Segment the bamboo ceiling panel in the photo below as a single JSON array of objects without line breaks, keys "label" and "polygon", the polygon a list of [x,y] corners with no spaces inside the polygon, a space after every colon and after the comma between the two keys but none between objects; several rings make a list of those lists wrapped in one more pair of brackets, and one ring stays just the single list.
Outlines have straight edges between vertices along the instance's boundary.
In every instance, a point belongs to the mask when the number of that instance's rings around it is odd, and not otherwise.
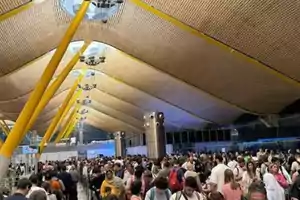
[{"label": "bamboo ceiling panel", "polygon": [[90,125],[95,127],[106,131],[112,133],[116,132],[116,130],[112,127],[108,127],[107,124],[106,124],[102,122],[97,121],[97,122],[90,120],[86,120],[85,124],[86,123]]},{"label": "bamboo ceiling panel", "polygon": [[[10,101],[0,102],[0,110],[4,113],[8,114],[9,113],[16,114],[20,113],[28,99],[31,91],[28,94],[17,99],[12,100]],[[55,106],[59,105],[66,96],[70,85],[66,84],[63,84],[61,89],[58,90],[54,96],[47,105],[43,113],[45,112],[46,113],[50,110],[51,110],[56,107]],[[57,101],[54,99],[58,99],[58,101]],[[53,104],[53,106],[50,105]]]},{"label": "bamboo ceiling panel", "polygon": [[247,1],[239,0],[229,0],[225,1],[215,0],[200,0],[202,1],[188,0],[177,1],[171,0],[143,0],[161,11],[174,17],[205,34],[214,38],[276,69],[300,81],[299,65],[300,61],[300,41],[299,37],[300,31],[300,25],[299,21],[300,15],[300,1],[264,0],[266,1],[252,0]]},{"label": "bamboo ceiling panel", "polygon": [[[104,114],[102,113],[96,112],[91,115],[87,116],[88,121],[89,120],[92,120],[97,122],[99,119],[99,121],[104,123],[111,127],[112,127],[116,130],[115,131],[125,130],[129,132],[137,133],[141,133],[143,132],[143,128],[139,129],[135,127],[133,127],[123,122],[111,117]],[[92,112],[93,112],[92,108],[91,111]]]},{"label": "bamboo ceiling panel", "polygon": [[[0,108],[3,103],[8,103],[12,101],[18,101],[28,95],[34,88],[50,60],[53,55],[53,52],[49,52],[41,57],[20,68],[12,73],[4,76],[0,78],[0,93],[4,95],[0,95]],[[60,72],[61,72],[64,67],[68,64],[72,57],[70,53],[66,53],[61,62],[59,66],[55,75]],[[79,63],[75,67],[80,68],[83,64]],[[66,87],[62,86],[58,92],[59,93]],[[11,88],[8,93],[7,88]]]},{"label": "bamboo ceiling panel", "polygon": [[164,112],[166,119],[169,119],[171,122],[188,126],[193,127],[201,127],[208,122],[202,119],[197,118],[185,112],[180,109],[169,104],[163,101],[153,97],[135,88],[121,83],[110,77],[104,74],[96,74],[97,89],[106,91],[110,94],[119,98],[127,102],[129,102],[145,109],[145,110],[158,111]]},{"label": "bamboo ceiling panel", "polygon": [[[142,9],[126,1],[121,14],[104,25],[98,21],[83,23],[74,39],[88,39],[102,41],[118,48],[154,66],[158,69],[172,75],[217,97],[244,109],[259,113],[273,113],[277,112],[300,97],[300,87],[280,79],[274,75],[257,67],[256,64],[246,62],[212,44],[208,43],[204,40],[188,33]],[[14,17],[4,21],[0,25],[1,46],[0,55],[2,75],[14,70],[33,59],[38,57],[57,46],[71,18],[58,7],[57,1],[48,0]]]},{"label": "bamboo ceiling panel", "polygon": [[171,104],[179,107],[194,115],[214,123],[224,124],[229,123],[245,112],[240,109],[200,91],[200,90],[187,84],[160,71],[151,66],[134,59],[116,50],[112,51],[108,51],[106,62],[98,67],[104,73],[119,80],[142,90],[151,95],[165,100]]},{"label": "bamboo ceiling panel", "polygon": [[[142,128],[144,124],[143,119],[142,117],[140,120],[138,120],[126,114],[116,110],[110,107],[104,105],[98,102],[94,101],[92,101],[91,105],[88,106],[87,109],[90,107],[95,110],[108,115],[115,118],[119,119],[122,121],[126,122],[126,123],[136,127]],[[88,116],[88,113],[87,114]]]},{"label": "bamboo ceiling panel", "polygon": [[0,15],[4,14],[19,7],[28,3],[32,1],[30,0],[0,0]]}]

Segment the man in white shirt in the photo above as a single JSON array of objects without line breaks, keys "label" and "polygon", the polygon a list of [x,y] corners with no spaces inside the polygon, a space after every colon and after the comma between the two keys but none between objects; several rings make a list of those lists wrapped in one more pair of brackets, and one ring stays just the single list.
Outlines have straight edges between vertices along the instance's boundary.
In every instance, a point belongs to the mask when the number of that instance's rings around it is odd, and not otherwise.
[{"label": "man in white shirt", "polygon": [[187,177],[185,180],[185,185],[183,191],[178,191],[180,192],[175,193],[171,196],[170,200],[204,200],[204,199],[203,195],[197,192],[196,190],[198,187],[196,179],[193,177]]},{"label": "man in white shirt", "polygon": [[244,171],[245,171],[244,169],[245,165],[245,161],[243,157],[238,157],[238,164],[234,169],[233,171],[234,175],[235,181],[241,183]]},{"label": "man in white shirt", "polygon": [[238,163],[236,160],[236,157],[234,155],[230,154],[229,156],[229,160],[230,160],[227,165],[231,170],[233,170],[237,167]]},{"label": "man in white shirt", "polygon": [[215,191],[222,192],[222,188],[224,184],[224,178],[225,180],[224,173],[226,169],[229,169],[229,167],[224,164],[223,163],[223,157],[220,155],[216,155],[215,160],[217,163],[217,164],[212,170],[210,180],[210,187],[212,191]]}]

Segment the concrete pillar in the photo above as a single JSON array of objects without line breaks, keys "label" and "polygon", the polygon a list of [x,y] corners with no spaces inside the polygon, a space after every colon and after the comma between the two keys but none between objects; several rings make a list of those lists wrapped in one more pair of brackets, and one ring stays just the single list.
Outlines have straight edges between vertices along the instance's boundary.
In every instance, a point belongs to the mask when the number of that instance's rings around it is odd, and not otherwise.
[{"label": "concrete pillar", "polygon": [[115,156],[118,157],[120,156],[123,157],[126,155],[126,151],[125,136],[125,132],[123,131],[119,131],[114,133],[115,147]]},{"label": "concrete pillar", "polygon": [[83,131],[83,121],[80,120],[77,125],[77,131],[78,129],[77,137],[78,135],[77,140],[77,144],[82,145],[83,143],[84,138]]},{"label": "concrete pillar", "polygon": [[164,118],[164,114],[161,112],[153,112],[151,113],[146,113],[144,116],[145,125],[144,123],[146,138],[147,152],[147,156],[150,158],[160,158],[165,156],[166,154],[166,144],[165,137]]}]

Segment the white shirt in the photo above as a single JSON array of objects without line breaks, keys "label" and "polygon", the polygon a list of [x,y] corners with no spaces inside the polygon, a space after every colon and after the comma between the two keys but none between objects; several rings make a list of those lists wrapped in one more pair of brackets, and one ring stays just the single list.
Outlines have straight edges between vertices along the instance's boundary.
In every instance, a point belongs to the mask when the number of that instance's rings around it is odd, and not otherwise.
[{"label": "white shirt", "polygon": [[235,166],[236,168],[238,164],[238,162],[234,160],[230,161],[229,161],[227,165],[230,169],[234,170]]},{"label": "white shirt", "polygon": [[300,169],[300,166],[298,162],[296,161],[295,160],[292,164],[291,169],[291,171],[296,171]]},{"label": "white shirt", "polygon": [[[179,199],[176,199],[176,193],[175,193],[171,196],[170,200],[204,200],[204,199],[203,195],[199,193],[195,191],[191,197],[187,196],[186,195],[187,199],[182,195],[181,195]],[[196,194],[198,193],[198,195]]]},{"label": "white shirt", "polygon": [[224,184],[224,178],[225,180],[224,173],[226,169],[231,169],[228,166],[222,163],[219,164],[213,168],[211,173],[210,182],[211,183],[217,184],[217,190],[218,192],[222,192],[222,188]]},{"label": "white shirt", "polygon": [[244,170],[245,169],[241,168],[239,165],[235,167],[233,171],[235,179],[238,179],[236,178],[241,179],[243,176]]}]

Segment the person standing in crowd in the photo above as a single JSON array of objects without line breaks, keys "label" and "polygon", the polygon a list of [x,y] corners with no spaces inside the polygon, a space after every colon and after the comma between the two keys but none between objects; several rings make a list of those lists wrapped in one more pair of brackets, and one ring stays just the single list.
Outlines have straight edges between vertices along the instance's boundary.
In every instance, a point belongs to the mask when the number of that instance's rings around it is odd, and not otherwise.
[{"label": "person standing in crowd", "polygon": [[278,167],[277,165],[272,163],[273,164],[270,164],[268,172],[264,174],[263,179],[267,192],[267,196],[268,200],[285,200],[285,197],[284,188],[289,186],[288,185],[288,184],[284,178],[283,175],[278,172]]},{"label": "person standing in crowd", "polygon": [[161,177],[168,178],[170,171],[170,163],[168,161],[164,161],[166,162],[163,162],[163,168],[158,172],[157,177]]},{"label": "person standing in crowd", "polygon": [[142,195],[144,195],[145,189],[145,183],[143,179],[144,168],[140,165],[135,168],[135,170],[134,175],[129,178],[126,184],[126,188],[125,186],[127,198],[130,199],[131,195],[131,186],[134,181],[138,180],[142,182],[142,186],[141,191]]},{"label": "person standing in crowd", "polygon": [[228,164],[226,165],[232,170],[233,170],[238,166],[238,162],[236,161],[236,157],[231,153],[230,153],[228,158],[229,160]]},{"label": "person standing in crowd", "polygon": [[91,190],[94,194],[97,200],[100,200],[100,189],[102,184],[105,179],[105,173],[102,173],[100,169],[98,168],[100,167],[96,167],[93,169],[93,173],[92,176],[90,180],[90,186],[89,186]]},{"label": "person standing in crowd", "polygon": [[57,177],[62,181],[65,187],[65,189],[64,193],[67,198],[67,200],[77,200],[77,190],[76,183],[73,182],[71,174],[66,171],[67,170],[66,165],[63,164],[61,167],[61,171],[58,175]]},{"label": "person standing in crowd", "polygon": [[29,179],[25,178],[23,178],[19,180],[17,184],[16,190],[14,194],[6,198],[6,200],[27,200],[26,196],[30,190],[32,186],[32,184]]},{"label": "person standing in crowd", "polygon": [[171,196],[170,200],[203,200],[205,199],[203,195],[198,192],[197,193],[198,186],[197,182],[195,178],[190,176],[185,179],[185,183],[184,188],[182,191],[179,191],[175,193]]},{"label": "person standing in crowd", "polygon": [[47,196],[47,200],[58,200],[56,197],[56,195],[52,193],[51,189],[51,185],[47,182],[43,182],[41,186],[46,192]]},{"label": "person standing in crowd", "polygon": [[167,178],[161,177],[157,177],[154,182],[154,187],[153,187],[146,193],[145,200],[169,200],[172,194],[168,187],[168,182]]},{"label": "person standing in crowd", "polygon": [[235,180],[234,175],[231,169],[226,169],[224,173],[225,173],[224,175],[225,183],[222,188],[222,193],[225,199],[226,200],[241,200],[242,195],[243,197],[243,192],[242,192],[240,184]]},{"label": "person standing in crowd", "polygon": [[135,180],[131,185],[131,192],[132,196],[131,196],[130,200],[140,200],[144,199],[142,197],[141,188],[142,190],[142,182],[139,180]]},{"label": "person standing in crowd", "polygon": [[229,169],[229,167],[223,163],[223,157],[220,155],[216,155],[215,158],[216,165],[212,170],[210,180],[210,187],[213,192],[215,191],[222,192],[222,188],[224,184],[225,178],[224,176],[226,168],[227,169]]},{"label": "person standing in crowd", "polygon": [[134,168],[132,164],[131,163],[127,163],[126,166],[124,173],[123,181],[126,186],[127,181],[134,175]]},{"label": "person standing in crowd", "polygon": [[265,188],[265,186],[262,181],[257,181],[255,182],[254,182],[250,185],[248,189],[247,200],[268,200],[267,197],[267,192]]},{"label": "person standing in crowd", "polygon": [[177,191],[181,191],[183,189],[183,185],[185,172],[186,171],[185,169],[181,167],[181,164],[179,160],[177,158],[174,163],[174,167],[171,170],[169,174],[169,186],[172,192],[172,193],[176,193]]},{"label": "person standing in crowd", "polygon": [[113,168],[115,173],[115,177],[116,176],[122,179],[124,178],[124,169],[122,167],[121,162],[116,162],[115,164],[114,162],[114,167]]},{"label": "person standing in crowd", "polygon": [[241,186],[242,186],[245,195],[246,194],[248,193],[248,189],[251,184],[256,181],[259,181],[260,179],[260,175],[256,169],[256,167],[252,161],[248,162],[247,161],[246,168],[246,172],[245,170],[242,176]]},{"label": "person standing in crowd", "polygon": [[26,196],[26,197],[32,199],[33,197],[31,196],[39,195],[37,196],[41,196],[40,192],[44,193],[44,196],[46,199],[47,195],[47,194],[45,190],[44,189],[44,188],[38,186],[38,176],[34,174],[32,174],[29,179],[32,185],[31,189],[30,190]]},{"label": "person standing in crowd", "polygon": [[124,190],[125,190],[123,181],[119,177],[115,177],[113,171],[111,170],[107,170],[105,179],[102,184],[100,190],[101,197],[107,197],[108,195],[108,190],[109,188],[111,192],[110,193],[117,196],[118,197],[122,199],[123,198],[125,198],[121,195],[124,195]]},{"label": "person standing in crowd", "polygon": [[239,156],[237,160],[238,164],[233,170],[235,181],[241,184],[243,175],[245,170],[244,169],[245,165],[245,161],[243,157],[241,156]]}]

